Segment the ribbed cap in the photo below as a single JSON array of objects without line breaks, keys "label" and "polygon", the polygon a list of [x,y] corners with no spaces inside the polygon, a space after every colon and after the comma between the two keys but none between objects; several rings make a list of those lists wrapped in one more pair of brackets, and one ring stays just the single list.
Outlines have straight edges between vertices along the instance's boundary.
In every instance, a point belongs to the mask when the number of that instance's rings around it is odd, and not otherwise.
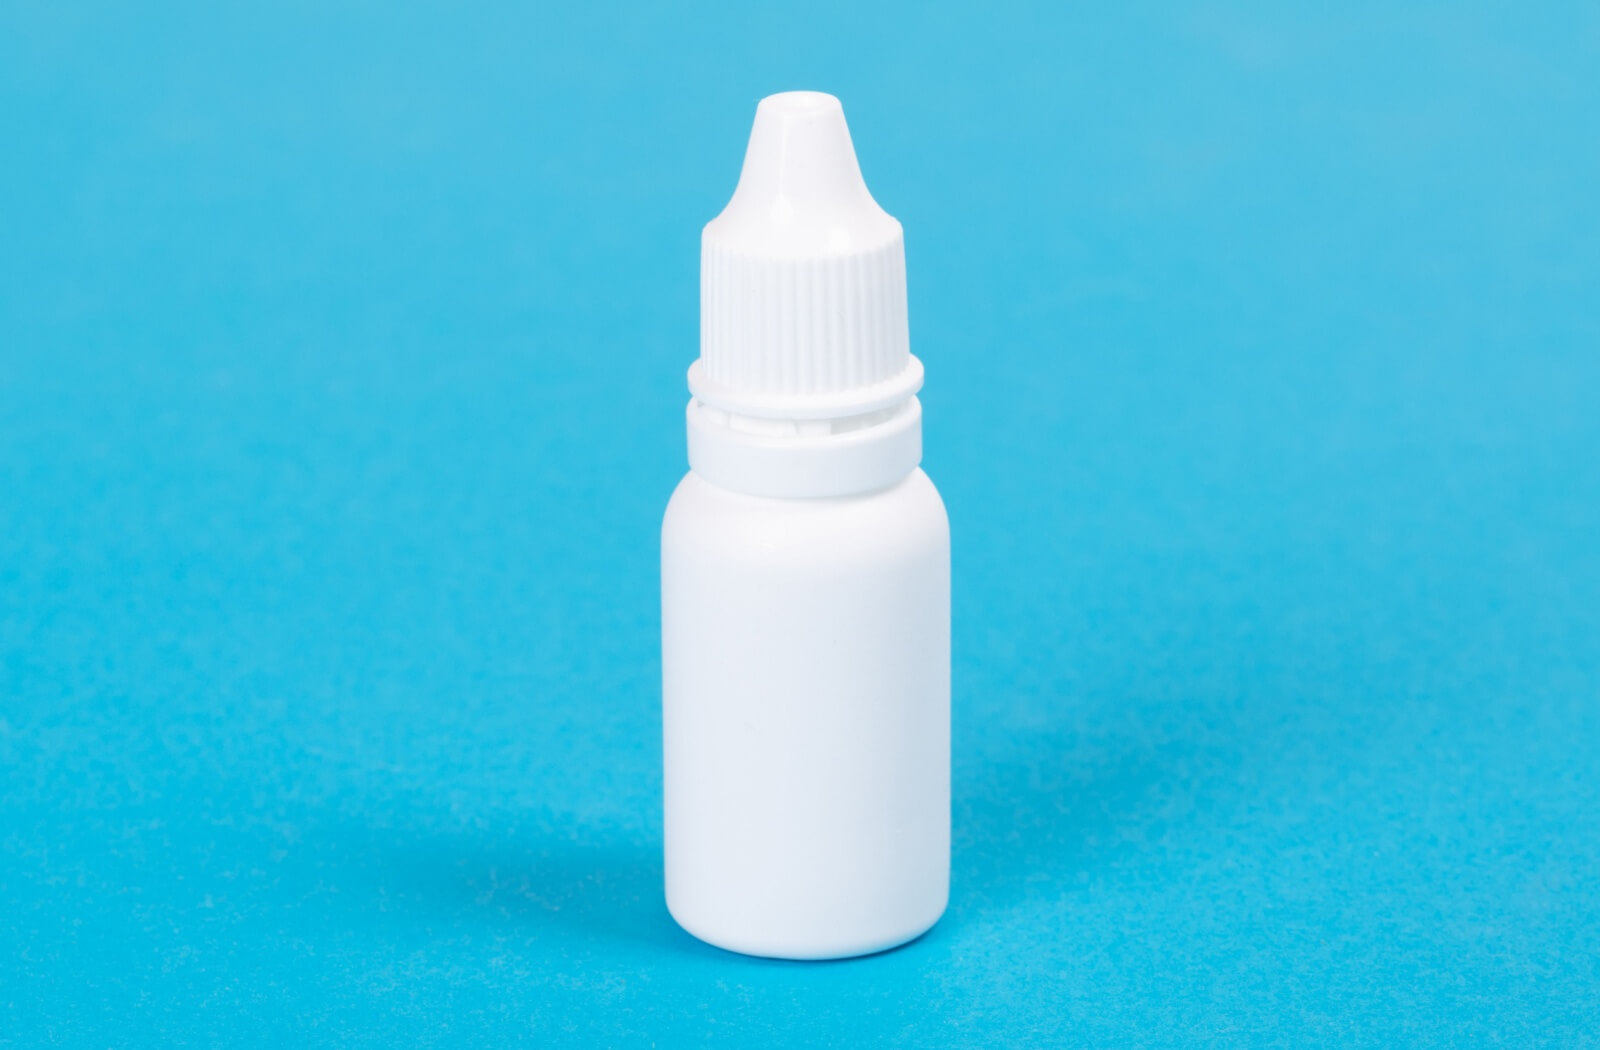
[{"label": "ribbed cap", "polygon": [[903,239],[900,223],[880,208],[865,186],[839,99],[819,92],[791,92],[769,96],[759,103],[737,189],[724,211],[705,227],[702,238],[701,361],[691,373],[691,385],[713,390],[727,406],[805,404],[809,415],[824,415],[831,400],[845,407],[867,388],[908,386],[904,396],[914,393],[922,371],[909,353]]}]

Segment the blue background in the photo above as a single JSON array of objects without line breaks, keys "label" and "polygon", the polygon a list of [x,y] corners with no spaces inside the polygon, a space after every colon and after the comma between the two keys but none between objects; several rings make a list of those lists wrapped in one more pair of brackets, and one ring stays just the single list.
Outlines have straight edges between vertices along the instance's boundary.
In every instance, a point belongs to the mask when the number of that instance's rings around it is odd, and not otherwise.
[{"label": "blue background", "polygon": [[[34,1045],[538,1042],[581,1045],[1594,1045],[1600,1001],[1600,17],[1594,5],[1344,5],[1322,12],[1216,4],[1074,12],[1044,6],[478,7],[7,4],[0,29],[0,1041]],[[914,349],[928,364],[926,467],[947,496],[955,535],[954,900],[945,921],[908,949],[846,964],[783,964],[721,954],[676,930],[661,904],[657,553],[660,512],[683,467],[684,370],[696,353],[698,232],[731,192],[757,97],[802,86],[842,96],[871,186],[907,229]]]}]

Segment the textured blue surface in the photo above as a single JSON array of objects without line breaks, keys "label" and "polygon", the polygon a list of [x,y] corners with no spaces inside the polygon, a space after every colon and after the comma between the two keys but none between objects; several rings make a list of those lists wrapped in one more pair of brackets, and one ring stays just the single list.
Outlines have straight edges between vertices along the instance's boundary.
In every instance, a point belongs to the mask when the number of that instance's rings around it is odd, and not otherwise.
[{"label": "textured blue surface", "polygon": [[[1600,17],[1594,6],[1343,5],[1319,14],[1217,4],[1068,14],[1050,8],[812,5],[803,13],[638,8],[436,11],[390,6],[10,6],[0,20],[0,1041],[29,1045],[285,1043],[671,1045],[1593,1045],[1600,1009]],[[656,548],[660,512],[683,466],[683,372],[696,350],[698,230],[730,193],[757,96],[799,86],[841,94],[875,194],[908,228],[913,338],[929,369],[927,468],[947,496],[956,545],[955,892],[947,919],[911,948],[857,962],[797,966],[724,955],[675,930],[661,903]]]}]

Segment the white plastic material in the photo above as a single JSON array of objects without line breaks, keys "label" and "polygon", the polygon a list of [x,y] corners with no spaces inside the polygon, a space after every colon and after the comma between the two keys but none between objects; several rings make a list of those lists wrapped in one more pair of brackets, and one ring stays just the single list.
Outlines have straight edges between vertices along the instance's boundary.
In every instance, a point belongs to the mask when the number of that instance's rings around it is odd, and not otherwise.
[{"label": "white plastic material", "polygon": [[[923,382],[923,367],[909,352],[903,238],[900,223],[877,206],[862,177],[839,100],[818,92],[792,92],[768,97],[760,102],[740,178],[730,203],[702,232],[701,358],[689,369],[689,455],[691,468],[718,484],[767,495],[805,497],[841,495],[889,486],[917,466],[921,456],[921,414],[914,397]],[[869,437],[863,431],[892,424]]]},{"label": "white plastic material", "polygon": [[840,103],[834,96],[813,92],[792,92],[769,97],[760,102],[740,178],[730,203],[705,227],[702,238],[702,357],[692,381],[703,400],[714,389],[737,411],[740,393],[789,396],[856,390],[896,379],[910,367],[902,226],[875,203],[863,180]]},{"label": "white plastic material", "polygon": [[735,197],[703,233],[701,359],[690,369],[689,472],[669,503],[662,537],[665,859],[667,907],[685,929],[709,943],[751,954],[805,959],[867,954],[913,939],[937,921],[947,901],[949,858],[949,538],[944,506],[921,469],[921,364],[908,352],[902,231],[866,191],[838,100],[829,95],[797,91],[761,101]]},{"label": "white plastic material", "polygon": [[663,538],[667,902],[678,923],[702,940],[740,952],[792,958],[829,958],[879,951],[915,937],[935,923],[947,904],[949,846],[949,541],[943,506],[931,482],[919,469],[891,489],[869,495],[815,500],[778,500],[730,492],[691,474],[679,485],[667,512]]}]

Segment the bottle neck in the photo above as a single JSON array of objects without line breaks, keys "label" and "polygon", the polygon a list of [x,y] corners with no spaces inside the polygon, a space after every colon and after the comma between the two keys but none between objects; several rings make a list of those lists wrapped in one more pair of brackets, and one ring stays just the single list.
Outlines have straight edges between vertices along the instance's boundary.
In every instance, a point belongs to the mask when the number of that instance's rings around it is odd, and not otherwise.
[{"label": "bottle neck", "polygon": [[714,406],[697,397],[690,400],[687,411],[688,456],[691,469],[712,484],[741,493],[776,498],[814,498],[847,496],[878,490],[897,483],[917,468],[921,459],[921,405],[913,393],[896,403],[848,416],[817,419],[786,419],[744,415]]}]

